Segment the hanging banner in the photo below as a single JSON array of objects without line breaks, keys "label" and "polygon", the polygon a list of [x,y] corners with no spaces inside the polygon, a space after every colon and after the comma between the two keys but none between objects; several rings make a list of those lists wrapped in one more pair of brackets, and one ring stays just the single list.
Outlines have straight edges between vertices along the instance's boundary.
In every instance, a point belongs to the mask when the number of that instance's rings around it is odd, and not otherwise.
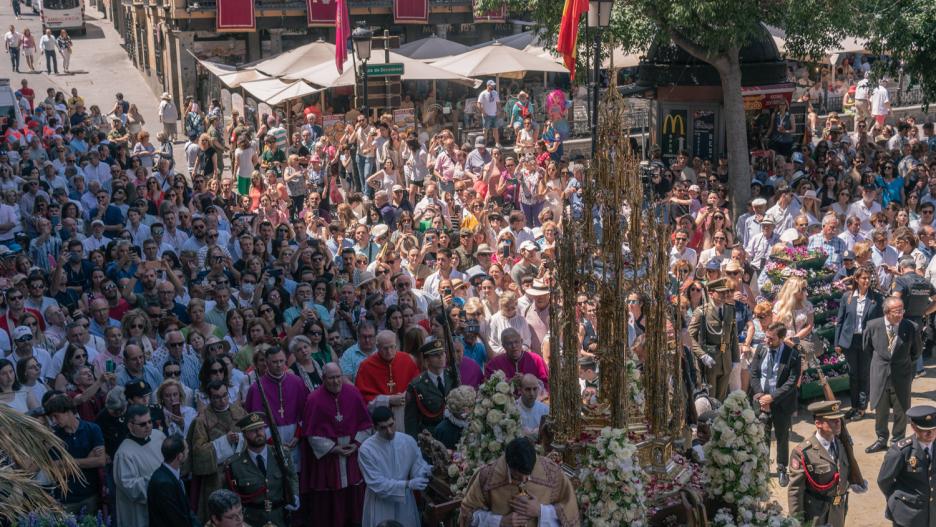
[{"label": "hanging banner", "polygon": [[217,0],[217,9],[216,32],[235,32],[252,31],[256,29],[256,23],[253,0]]},{"label": "hanging banner", "polygon": [[337,2],[334,0],[306,0],[307,6],[307,25],[311,27],[335,27],[336,11]]},{"label": "hanging banner", "polygon": [[473,7],[474,23],[505,23],[507,20],[507,6],[505,3],[501,8],[484,11],[481,11],[477,9],[478,0],[473,0]]},{"label": "hanging banner", "polygon": [[408,108],[402,109],[393,110],[393,119],[394,123],[400,131],[402,136],[402,132],[407,132],[415,131],[416,127],[415,108]]},{"label": "hanging banner", "polygon": [[745,111],[758,111],[764,108],[774,109],[785,103],[788,107],[791,104],[792,96],[795,86],[791,83],[782,83],[775,85],[742,87],[742,93]]},{"label": "hanging banner", "polygon": [[428,24],[429,10],[428,0],[393,0],[393,7],[394,23],[399,24]]}]

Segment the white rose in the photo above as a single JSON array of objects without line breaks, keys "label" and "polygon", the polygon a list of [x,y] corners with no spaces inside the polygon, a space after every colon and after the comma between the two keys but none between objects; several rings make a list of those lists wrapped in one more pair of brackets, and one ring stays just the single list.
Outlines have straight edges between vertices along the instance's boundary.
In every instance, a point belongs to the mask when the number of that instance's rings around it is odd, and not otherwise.
[{"label": "white rose", "polygon": [[503,407],[507,405],[508,401],[507,396],[502,393],[495,393],[491,399],[495,405]]},{"label": "white rose", "polygon": [[748,423],[752,423],[756,420],[756,416],[753,410],[749,409],[746,409],[742,411],[742,416]]},{"label": "white rose", "polygon": [[503,417],[503,413],[495,409],[491,409],[488,413],[486,419],[487,423],[492,426],[497,425],[501,421]]},{"label": "white rose", "polygon": [[457,466],[453,464],[454,465],[449,465],[448,470],[448,474],[450,478],[454,478],[458,476],[460,471],[458,467]]},{"label": "white rose", "polygon": [[497,392],[499,392],[503,394],[509,394],[511,390],[510,386],[508,383],[501,381],[503,382],[498,382],[498,383],[495,388]]},{"label": "white rose", "polygon": [[488,449],[492,452],[497,452],[500,448],[500,443],[496,441],[490,441],[488,445]]}]

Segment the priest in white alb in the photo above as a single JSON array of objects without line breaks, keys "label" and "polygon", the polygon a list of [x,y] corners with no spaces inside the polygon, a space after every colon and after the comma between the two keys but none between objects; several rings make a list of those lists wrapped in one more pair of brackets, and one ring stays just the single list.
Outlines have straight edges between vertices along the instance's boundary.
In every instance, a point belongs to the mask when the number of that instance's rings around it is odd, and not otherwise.
[{"label": "priest in white alb", "polygon": [[149,522],[147,494],[148,483],[155,470],[161,466],[163,459],[161,448],[165,435],[159,430],[154,430],[149,408],[141,405],[133,405],[128,408],[126,416],[129,433],[120,445],[114,456],[114,477],[116,489],[116,506],[117,520],[121,526],[147,527]]},{"label": "priest in white alb", "polygon": [[366,485],[362,527],[374,527],[384,520],[396,520],[406,527],[421,527],[420,517],[413,491],[426,489],[431,475],[431,466],[425,462],[414,438],[404,433],[396,433],[393,413],[385,405],[374,409],[371,416],[376,433],[363,442],[360,448],[358,460]]}]

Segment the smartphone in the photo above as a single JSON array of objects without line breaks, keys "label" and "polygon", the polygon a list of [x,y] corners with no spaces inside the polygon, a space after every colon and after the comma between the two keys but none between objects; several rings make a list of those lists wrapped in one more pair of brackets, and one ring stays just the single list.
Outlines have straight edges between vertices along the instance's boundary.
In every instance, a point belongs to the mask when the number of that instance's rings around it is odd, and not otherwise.
[{"label": "smartphone", "polygon": [[115,361],[111,360],[107,360],[105,364],[105,371],[108,373],[114,373],[116,370],[116,365]]},{"label": "smartphone", "polygon": [[504,244],[504,245],[501,252],[502,252],[502,257],[505,258],[509,258],[510,256],[510,244],[508,243],[509,244]]}]

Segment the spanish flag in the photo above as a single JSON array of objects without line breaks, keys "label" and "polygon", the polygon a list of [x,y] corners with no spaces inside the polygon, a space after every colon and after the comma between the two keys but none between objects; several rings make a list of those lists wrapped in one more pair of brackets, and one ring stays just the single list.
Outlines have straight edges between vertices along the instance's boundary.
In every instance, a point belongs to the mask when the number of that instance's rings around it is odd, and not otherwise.
[{"label": "spanish flag", "polygon": [[577,50],[577,34],[581,15],[589,10],[589,4],[588,0],[565,0],[564,6],[557,43],[557,50],[563,57],[564,63],[568,70],[573,81],[575,77],[575,66]]}]

